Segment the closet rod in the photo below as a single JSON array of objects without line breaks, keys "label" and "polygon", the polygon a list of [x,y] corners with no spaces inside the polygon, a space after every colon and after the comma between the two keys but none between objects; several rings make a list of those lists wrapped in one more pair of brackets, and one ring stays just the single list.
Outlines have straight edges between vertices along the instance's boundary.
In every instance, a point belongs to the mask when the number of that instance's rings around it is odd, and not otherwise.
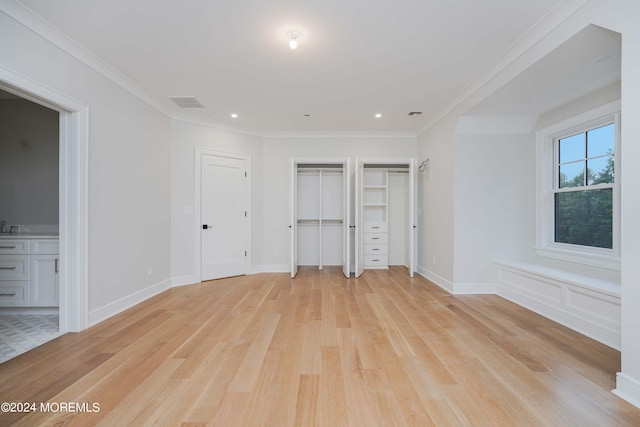
[{"label": "closet rod", "polygon": [[343,169],[324,169],[326,168],[320,169],[310,169],[307,168],[303,169],[298,169],[297,173],[315,173],[319,172],[334,173],[343,173]]},{"label": "closet rod", "polygon": [[299,224],[319,224],[320,222],[330,224],[342,224],[344,220],[338,219],[321,219],[323,220],[317,219],[298,219],[297,222]]}]

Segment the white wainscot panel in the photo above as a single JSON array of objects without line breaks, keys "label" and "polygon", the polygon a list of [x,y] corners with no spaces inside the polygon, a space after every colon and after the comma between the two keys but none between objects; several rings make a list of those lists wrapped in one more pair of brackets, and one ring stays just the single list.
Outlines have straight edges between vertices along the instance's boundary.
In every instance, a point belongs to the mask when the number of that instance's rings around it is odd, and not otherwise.
[{"label": "white wainscot panel", "polygon": [[498,282],[496,288],[498,295],[507,299],[616,349],[620,349],[621,341],[621,301],[619,284],[576,275],[528,264],[498,263]]}]

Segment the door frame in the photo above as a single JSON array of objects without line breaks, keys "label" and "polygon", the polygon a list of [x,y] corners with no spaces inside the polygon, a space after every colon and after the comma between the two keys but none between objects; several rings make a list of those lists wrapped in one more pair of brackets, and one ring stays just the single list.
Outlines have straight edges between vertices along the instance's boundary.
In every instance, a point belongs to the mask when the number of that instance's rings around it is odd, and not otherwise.
[{"label": "door frame", "polygon": [[200,147],[194,149],[194,167],[195,172],[194,195],[194,237],[195,235],[194,258],[195,268],[194,277],[198,282],[202,282],[202,237],[201,233],[202,215],[202,196],[201,192],[202,182],[202,159],[204,155],[209,155],[219,157],[237,159],[245,161],[247,175],[245,185],[245,198],[244,203],[246,208],[248,219],[248,226],[244,237],[247,243],[247,256],[245,257],[244,274],[246,275],[251,272],[252,242],[252,236],[251,189],[251,156],[241,154],[224,152]]},{"label": "door frame", "polygon": [[[417,250],[417,223],[418,219],[417,212],[418,203],[417,198],[417,180],[416,176],[417,172],[416,162],[416,158],[356,158],[356,173],[357,175],[360,165],[363,169],[365,165],[406,164],[409,168],[409,192],[410,196],[409,203],[409,245],[410,251],[408,268],[410,277],[414,277],[417,270],[417,261],[418,257]],[[362,238],[363,234],[363,230],[358,230],[358,225],[356,225],[356,273],[358,270],[358,249],[363,250],[362,244],[359,245],[358,238]],[[361,201],[356,200],[356,224],[358,224],[358,212],[362,212]],[[356,179],[356,186],[363,187],[362,178],[359,183]],[[356,195],[360,190],[360,199],[362,196],[362,188],[356,188]],[[363,221],[360,221],[359,228],[363,227]],[[362,273],[364,269],[358,271]]]},{"label": "door frame", "polygon": [[297,167],[301,164],[329,164],[342,165],[343,169],[343,265],[343,273],[350,272],[350,229],[349,225],[350,221],[351,203],[349,195],[350,177],[350,157],[289,157],[289,173],[290,177],[289,194],[290,221],[289,230],[289,271],[292,279],[296,276],[298,270],[297,243]]},{"label": "door frame", "polygon": [[61,259],[59,277],[59,333],[78,332],[87,328],[89,319],[88,306],[88,183],[89,106],[54,89],[41,84],[0,66],[0,88],[28,100],[59,112],[59,255]]}]

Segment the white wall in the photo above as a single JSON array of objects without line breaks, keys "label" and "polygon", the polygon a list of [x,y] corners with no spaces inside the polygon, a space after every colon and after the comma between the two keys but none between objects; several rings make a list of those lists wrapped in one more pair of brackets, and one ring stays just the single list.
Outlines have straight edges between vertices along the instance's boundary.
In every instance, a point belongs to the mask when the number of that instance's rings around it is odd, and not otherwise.
[{"label": "white wall", "polygon": [[465,291],[490,292],[497,279],[496,259],[508,260],[522,259],[535,243],[535,148],[529,135],[473,135],[465,134],[455,136],[454,197],[454,270],[453,281],[456,287],[465,286]]},{"label": "white wall", "polygon": [[[138,300],[136,296],[157,288],[165,288],[170,275],[170,174],[169,151],[170,122],[167,117],[58,47],[3,13],[0,13],[0,66],[87,105],[89,109],[89,146],[88,171],[89,175],[88,228],[88,291],[89,321],[94,322],[113,314]],[[147,276],[147,265],[153,266],[153,275]]]},{"label": "white wall", "polygon": [[444,288],[451,290],[453,281],[453,167],[454,163],[453,154],[453,136],[457,118],[451,119],[447,117],[420,135],[418,139],[418,162],[429,159],[424,174],[418,176],[419,221],[418,242],[418,272]]},{"label": "white wall", "polygon": [[209,125],[173,119],[171,128],[171,273],[175,284],[187,284],[197,282],[199,277],[199,263],[195,256],[196,230],[198,226],[195,222],[196,217],[191,212],[195,205],[195,149],[199,148],[244,155],[251,157],[251,225],[252,229],[251,254],[252,269],[258,269],[262,262],[262,203],[263,183],[262,156],[263,150],[261,137],[217,128]]},{"label": "white wall", "polygon": [[[622,222],[622,270],[622,371],[618,376],[616,393],[640,407],[640,327],[640,286],[637,286],[640,276],[640,200],[635,183],[640,182],[640,116],[640,52],[640,29],[637,24],[637,18],[640,14],[640,3],[634,0],[591,0],[568,18],[558,19],[555,27],[551,24],[552,16],[513,45],[513,49],[495,63],[496,67],[503,65],[496,73],[482,78],[472,84],[477,90],[459,99],[459,103],[450,106],[449,111],[418,137],[419,158],[430,157],[430,170],[421,194],[423,215],[420,242],[421,247],[420,266],[426,269],[427,277],[436,272],[442,280],[441,286],[451,286],[454,279],[454,263],[464,262],[455,266],[455,271],[465,275],[464,256],[454,258],[453,243],[455,234],[460,233],[451,222],[454,217],[454,199],[451,195],[454,177],[451,171],[458,161],[453,152],[455,143],[454,130],[460,117],[493,92],[519,74],[588,25],[595,24],[622,33],[622,174],[621,206]],[[429,265],[433,255],[439,255],[438,261],[445,257],[446,265]],[[573,114],[577,105],[569,104],[562,114]],[[599,274],[592,269],[576,266],[584,274]],[[555,267],[568,268],[557,261],[541,260],[553,263]],[[555,120],[558,116],[542,118],[539,125],[548,119]],[[462,248],[462,254],[472,252]]]},{"label": "white wall", "polygon": [[[0,220],[6,220],[8,225],[24,224],[51,225],[57,230],[58,222],[58,205],[59,191],[58,187],[59,159],[59,113],[24,99],[0,99],[0,201]],[[24,149],[22,144],[29,148]]]},{"label": "white wall", "polygon": [[265,270],[274,271],[289,271],[289,232],[290,212],[289,177],[289,157],[310,158],[351,158],[352,168],[356,157],[365,158],[410,158],[416,156],[416,137],[381,137],[319,136],[317,137],[268,137],[264,139],[263,176],[263,243],[263,261]]}]

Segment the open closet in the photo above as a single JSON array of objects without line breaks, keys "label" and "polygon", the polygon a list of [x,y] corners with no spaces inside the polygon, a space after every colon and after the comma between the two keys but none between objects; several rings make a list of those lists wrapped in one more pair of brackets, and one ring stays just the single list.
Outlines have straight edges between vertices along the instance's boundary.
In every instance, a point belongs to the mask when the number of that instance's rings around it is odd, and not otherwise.
[{"label": "open closet", "polygon": [[350,276],[350,236],[348,223],[350,215],[350,168],[349,159],[297,159],[291,158],[291,224],[291,278],[295,277],[299,266],[316,266],[321,269],[325,266],[342,265],[346,277]]},{"label": "open closet", "polygon": [[355,276],[359,277],[365,269],[385,269],[392,265],[403,265],[407,267],[410,277],[414,277],[416,258],[416,220],[415,159],[356,159],[355,188]]}]

